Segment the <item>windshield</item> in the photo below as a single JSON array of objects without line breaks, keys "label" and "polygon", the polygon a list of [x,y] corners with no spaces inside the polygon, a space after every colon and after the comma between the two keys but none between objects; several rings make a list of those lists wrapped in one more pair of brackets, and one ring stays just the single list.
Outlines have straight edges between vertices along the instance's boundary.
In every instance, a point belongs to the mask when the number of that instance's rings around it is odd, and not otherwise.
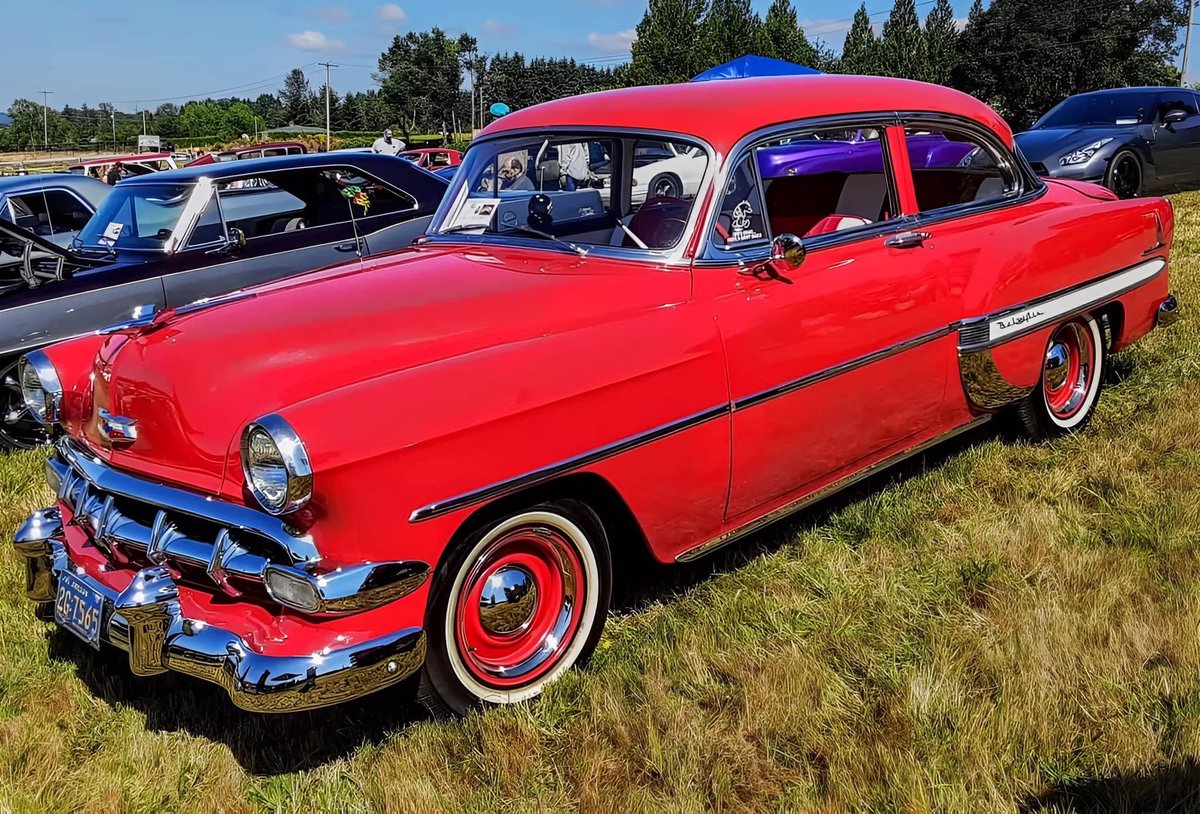
[{"label": "windshield", "polygon": [[1138,93],[1115,93],[1104,95],[1085,95],[1068,98],[1050,111],[1034,125],[1034,129],[1072,127],[1091,125],[1133,125],[1152,121],[1155,111],[1155,101],[1152,96]]},{"label": "windshield", "polygon": [[672,249],[682,238],[708,165],[707,152],[697,144],[674,138],[668,141],[652,136],[539,132],[486,141],[473,146],[464,157],[442,218],[429,234],[510,235],[549,243],[583,253],[587,247],[618,247],[642,250]]},{"label": "windshield", "polygon": [[154,250],[162,250],[174,232],[185,205],[194,187],[189,184],[139,184],[135,185],[119,185],[115,187],[79,235],[80,245],[91,247]]}]

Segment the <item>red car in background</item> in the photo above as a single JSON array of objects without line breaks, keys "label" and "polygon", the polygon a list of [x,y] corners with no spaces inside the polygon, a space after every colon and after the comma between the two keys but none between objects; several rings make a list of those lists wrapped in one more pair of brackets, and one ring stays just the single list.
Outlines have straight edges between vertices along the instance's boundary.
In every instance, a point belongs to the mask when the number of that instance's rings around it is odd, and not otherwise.
[{"label": "red car in background", "polygon": [[307,148],[303,143],[291,141],[254,144],[238,146],[224,151],[213,153],[205,153],[188,163],[188,167],[219,162],[291,155],[307,154]]},{"label": "red car in background", "polygon": [[[14,541],[28,561],[28,597],[89,644],[121,647],[139,676],[175,670],[221,684],[241,708],[276,712],[328,705],[383,688],[419,671],[422,699],[439,711],[528,700],[591,653],[603,631],[613,581],[626,579],[637,546],[664,563],[694,560],[894,462],[1011,410],[1038,440],[1079,431],[1093,415],[1109,356],[1176,315],[1167,275],[1174,216],[1165,199],[1120,200],[1096,185],[1038,178],[1015,151],[1009,127],[986,105],[954,90],[898,79],[811,75],[632,88],[542,104],[498,119],[474,143],[420,245],[145,318],[29,355],[20,374],[29,408],[62,433],[47,471],[58,502],[30,516]],[[633,155],[665,140],[699,151],[704,165],[697,193],[634,200]],[[583,177],[592,155],[610,162],[603,195]]]},{"label": "red car in background", "polygon": [[457,166],[461,163],[462,155],[458,150],[443,148],[420,148],[403,151],[398,156],[410,161],[421,167],[432,171],[447,167]]}]

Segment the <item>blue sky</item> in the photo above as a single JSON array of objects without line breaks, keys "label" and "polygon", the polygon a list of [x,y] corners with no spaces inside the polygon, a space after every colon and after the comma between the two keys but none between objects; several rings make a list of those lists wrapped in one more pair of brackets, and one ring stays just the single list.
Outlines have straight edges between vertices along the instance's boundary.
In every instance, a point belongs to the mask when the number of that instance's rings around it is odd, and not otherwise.
[{"label": "blue sky", "polygon": [[[208,96],[254,96],[279,89],[283,73],[303,65],[315,87],[324,81],[324,69],[314,63],[328,60],[343,65],[334,71],[332,85],[339,91],[372,87],[370,75],[379,55],[395,34],[439,26],[453,34],[466,30],[476,35],[484,51],[519,50],[531,55],[569,56],[607,66],[626,58],[633,31],[645,8],[645,0],[457,0],[453,2],[307,2],[300,0],[202,0],[185,4],[144,0],[56,0],[51,13],[43,3],[9,3],[5,11],[5,57],[10,69],[0,73],[0,111],[18,96],[40,100],[41,89],[52,90],[51,106],[112,101],[121,111]],[[839,49],[859,0],[794,0],[807,32]],[[867,0],[868,9],[882,23],[891,0]],[[954,0],[956,13],[965,16],[971,0]],[[934,0],[918,0],[918,11],[923,15]],[[764,14],[770,0],[753,0],[758,11]]]}]

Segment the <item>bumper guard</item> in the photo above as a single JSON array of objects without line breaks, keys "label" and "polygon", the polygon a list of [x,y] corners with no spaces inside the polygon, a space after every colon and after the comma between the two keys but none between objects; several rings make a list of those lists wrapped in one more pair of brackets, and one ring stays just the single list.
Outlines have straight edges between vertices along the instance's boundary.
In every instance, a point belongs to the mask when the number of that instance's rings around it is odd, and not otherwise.
[{"label": "bumper guard", "polygon": [[305,656],[268,656],[253,652],[243,639],[232,632],[183,617],[176,584],[165,566],[152,565],[137,572],[128,589],[118,593],[97,582],[71,563],[63,537],[62,519],[57,507],[34,512],[18,530],[13,543],[27,563],[26,593],[39,607],[39,616],[51,618],[59,574],[69,571],[103,596],[104,604],[100,623],[101,639],[128,652],[131,672],[142,677],[172,670],[223,686],[237,706],[247,711],[266,713],[298,711],[340,703],[391,686],[416,672],[425,656],[425,636],[421,628],[410,628],[362,643]]}]

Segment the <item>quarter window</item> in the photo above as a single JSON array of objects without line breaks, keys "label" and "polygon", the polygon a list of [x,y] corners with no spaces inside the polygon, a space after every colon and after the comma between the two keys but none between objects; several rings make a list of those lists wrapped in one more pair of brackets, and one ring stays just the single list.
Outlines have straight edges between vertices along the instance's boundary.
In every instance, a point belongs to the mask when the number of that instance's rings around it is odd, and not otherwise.
[{"label": "quarter window", "polygon": [[1003,198],[1017,189],[1016,178],[1011,169],[1011,162],[1000,161],[995,149],[973,135],[958,130],[913,126],[904,130],[918,207],[922,213],[965,204],[982,202]]},{"label": "quarter window", "polygon": [[62,190],[43,190],[28,193],[10,198],[12,218],[17,225],[30,230],[39,235],[47,236],[75,231],[81,229],[91,217],[91,213],[75,195]]}]

